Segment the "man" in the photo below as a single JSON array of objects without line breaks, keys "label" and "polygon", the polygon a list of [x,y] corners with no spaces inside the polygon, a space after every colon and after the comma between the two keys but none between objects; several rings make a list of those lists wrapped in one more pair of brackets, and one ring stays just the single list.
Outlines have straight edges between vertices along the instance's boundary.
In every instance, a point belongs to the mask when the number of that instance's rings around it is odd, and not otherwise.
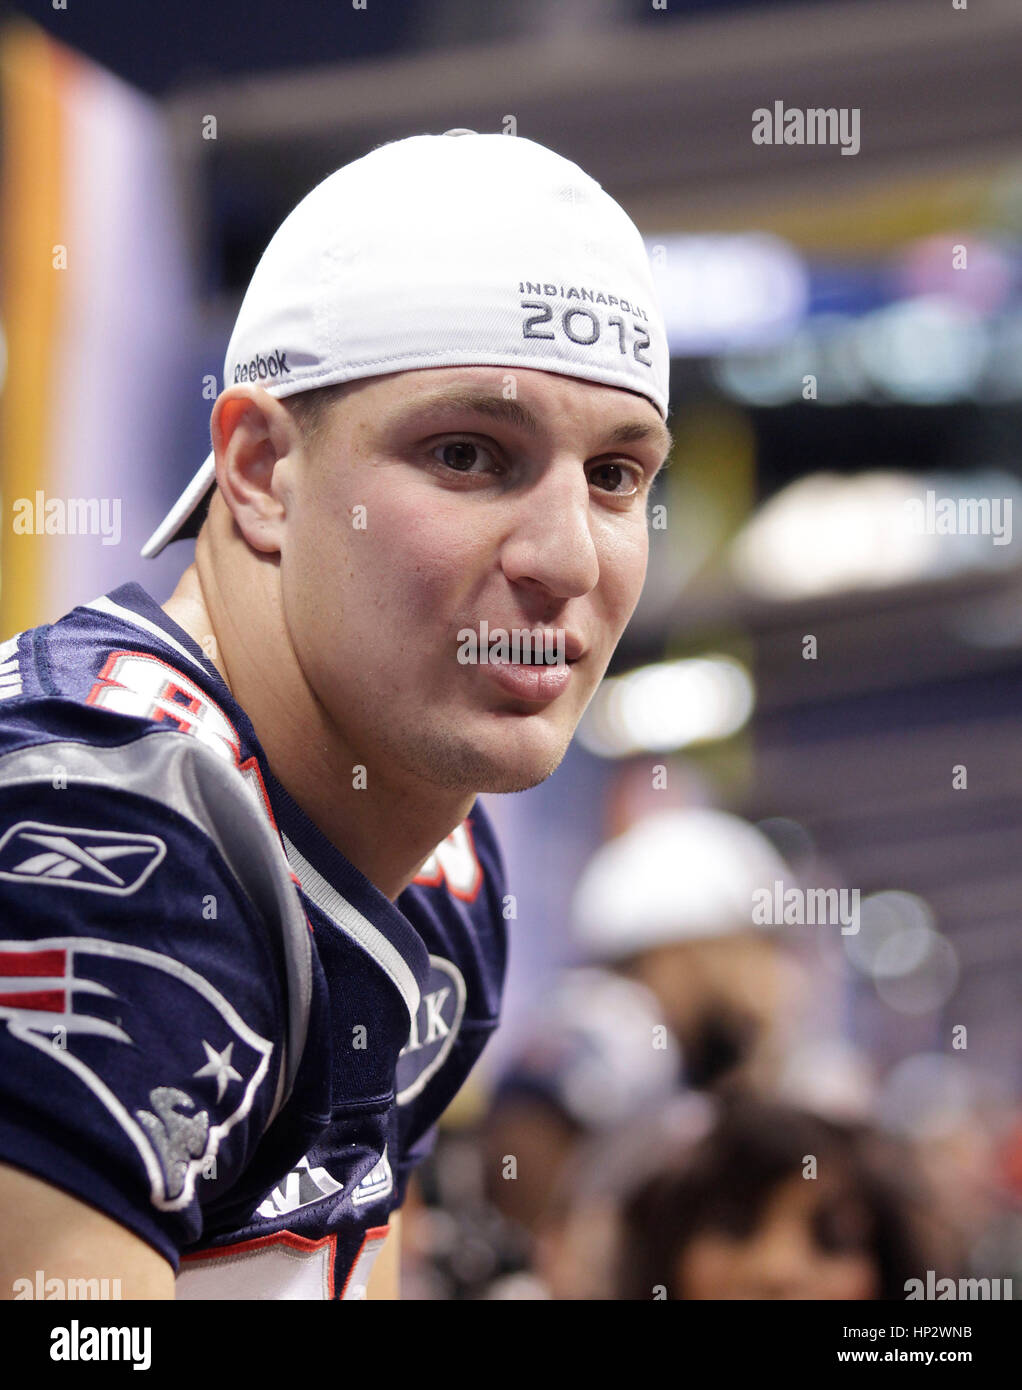
[{"label": "man", "polygon": [[[641,238],[621,209],[578,167],[528,140],[458,131],[389,143],[324,180],[286,219],[261,258],[239,313],[211,421],[213,452],[143,554],[199,529],[195,559],[162,609],[134,583],[4,645],[9,701],[0,720],[0,1018],[2,1288],[36,1268],[51,1279],[119,1277],[124,1297],[359,1298],[390,1230],[414,1166],[497,1021],[503,972],[505,891],[498,849],[477,793],[527,789],[555,770],[639,597],[647,561],[646,496],[666,452],[668,352]],[[531,651],[508,638],[531,631]]]}]

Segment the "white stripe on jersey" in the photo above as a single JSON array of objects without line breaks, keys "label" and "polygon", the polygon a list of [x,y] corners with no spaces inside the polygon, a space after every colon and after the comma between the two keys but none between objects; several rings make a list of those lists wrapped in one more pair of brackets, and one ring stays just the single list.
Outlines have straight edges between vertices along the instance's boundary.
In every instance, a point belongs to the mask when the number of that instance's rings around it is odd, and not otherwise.
[{"label": "white stripe on jersey", "polygon": [[159,625],[127,608],[115,603],[105,595],[83,605],[83,607],[110,615],[129,623],[157,637],[205,674],[208,674],[206,667],[197,659],[178,641]]},{"label": "white stripe on jersey", "polygon": [[0,644],[0,699],[11,698],[22,693],[22,684],[17,647],[22,634],[19,633]]},{"label": "white stripe on jersey", "polygon": [[286,835],[282,834],[287,856],[306,894],[343,932],[355,938],[391,979],[406,1003],[411,1021],[415,1021],[420,1003],[420,992],[414,973],[398,950],[376,926],[341,895],[306,859]]}]

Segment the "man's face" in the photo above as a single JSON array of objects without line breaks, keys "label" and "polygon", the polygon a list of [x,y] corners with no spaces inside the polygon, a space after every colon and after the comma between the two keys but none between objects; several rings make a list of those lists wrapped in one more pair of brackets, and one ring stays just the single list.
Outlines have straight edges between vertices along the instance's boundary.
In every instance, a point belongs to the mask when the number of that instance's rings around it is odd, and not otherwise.
[{"label": "man's face", "polygon": [[[412,775],[445,788],[469,792],[521,790],[540,782],[557,767],[640,596],[647,563],[646,498],[669,438],[652,403],[628,391],[534,370],[467,367],[409,371],[355,383],[332,408],[322,436],[292,477],[280,567],[285,620],[305,678],[359,762],[390,776]],[[564,631],[567,670],[546,666],[547,675],[459,661],[460,631],[488,629]]]}]

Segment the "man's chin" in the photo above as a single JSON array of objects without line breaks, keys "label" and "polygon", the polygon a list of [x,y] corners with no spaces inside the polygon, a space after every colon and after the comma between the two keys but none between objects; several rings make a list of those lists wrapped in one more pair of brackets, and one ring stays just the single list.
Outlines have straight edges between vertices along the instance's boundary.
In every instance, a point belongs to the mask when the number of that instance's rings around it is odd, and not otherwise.
[{"label": "man's chin", "polygon": [[565,750],[561,750],[557,756],[540,761],[528,759],[480,761],[475,769],[475,773],[466,789],[478,793],[501,794],[523,792],[540,784],[549,778],[561,763]]},{"label": "man's chin", "polygon": [[478,750],[487,755],[481,760],[480,769],[482,776],[477,785],[477,791],[496,794],[522,792],[541,784],[557,770],[564,758],[575,729],[548,728],[541,731],[539,724],[531,727],[531,722],[506,730],[496,747],[488,746]]},{"label": "man's chin", "polygon": [[554,763],[539,771],[528,772],[523,769],[519,771],[505,770],[502,775],[496,775],[485,784],[478,784],[475,789],[478,793],[503,794],[514,793],[526,791],[540,784],[549,778],[558,767],[562,759],[558,758]]},{"label": "man's chin", "polygon": [[498,794],[521,792],[540,784],[552,775],[564,758],[570,739],[539,741],[531,748],[524,747],[511,736],[503,746],[491,749],[474,742],[447,743],[441,756],[429,758],[429,776],[437,785],[449,790],[457,789],[469,794],[491,793]]}]

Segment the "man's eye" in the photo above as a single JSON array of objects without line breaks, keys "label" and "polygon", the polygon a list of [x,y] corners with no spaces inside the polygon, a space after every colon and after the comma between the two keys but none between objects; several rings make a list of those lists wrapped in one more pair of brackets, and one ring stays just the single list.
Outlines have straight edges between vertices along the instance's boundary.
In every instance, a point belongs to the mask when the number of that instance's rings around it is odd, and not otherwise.
[{"label": "man's eye", "polygon": [[624,497],[634,495],[639,490],[635,472],[623,464],[612,462],[597,464],[590,473],[590,480],[602,489],[615,495]]},{"label": "man's eye", "polygon": [[472,441],[463,439],[449,441],[432,448],[432,456],[454,471],[462,473],[467,473],[479,471],[475,466],[481,461],[485,464],[487,460],[492,467],[494,460],[492,453],[483,446]]}]

